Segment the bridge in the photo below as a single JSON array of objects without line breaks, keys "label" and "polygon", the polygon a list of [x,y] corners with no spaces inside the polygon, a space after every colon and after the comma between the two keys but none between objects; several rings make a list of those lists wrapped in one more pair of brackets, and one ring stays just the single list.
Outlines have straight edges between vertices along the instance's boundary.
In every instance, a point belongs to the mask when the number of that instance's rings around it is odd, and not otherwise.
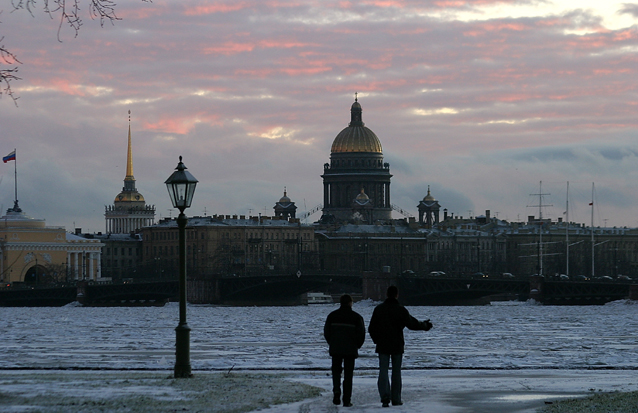
[{"label": "bridge", "polygon": [[523,279],[474,278],[429,278],[413,276],[404,276],[396,279],[401,292],[401,301],[407,305],[445,305],[476,304],[487,303],[489,296],[500,295],[515,297],[520,300],[534,299],[538,302],[547,305],[598,305],[617,300],[625,299],[630,296],[631,284],[626,283],[599,281],[567,281],[549,280],[539,277],[531,277],[527,280]]},{"label": "bridge", "polygon": [[486,304],[490,302],[486,297],[497,295],[507,295],[516,299],[526,300],[529,296],[530,288],[529,280],[494,279],[484,278],[479,279],[463,278],[430,278],[406,276],[398,278],[397,283],[400,290],[400,298],[402,303],[406,305],[453,305]]},{"label": "bridge", "polygon": [[82,281],[75,283],[65,283],[54,285],[5,287],[0,289],[0,307],[34,307],[63,306],[76,301],[86,306],[123,306],[146,305],[163,305],[170,299],[178,295],[179,287],[178,281],[147,281],[120,283],[97,283]]},{"label": "bridge", "polygon": [[303,273],[299,272],[295,274],[279,275],[260,275],[236,277],[223,277],[218,280],[220,302],[233,305],[280,305],[301,304],[300,297],[303,293],[311,291],[320,291],[336,293],[346,293],[361,292],[363,278],[359,275],[312,273]]},{"label": "bridge", "polygon": [[[333,294],[350,293],[362,293],[363,299],[383,300],[388,285],[399,285],[401,302],[406,305],[451,305],[486,304],[491,300],[490,296],[504,295],[512,299],[526,300],[532,298],[545,305],[584,305],[599,304],[629,298],[638,299],[638,285],[626,283],[593,281],[557,281],[534,277],[529,279],[459,278],[426,277],[415,275],[400,276],[380,273],[346,274],[315,272],[289,274],[263,274],[248,276],[234,276],[216,277],[205,280],[189,280],[188,297],[190,303],[215,303],[231,305],[287,305],[302,304],[301,297],[305,292],[320,291]],[[117,283],[97,283],[83,282],[36,288],[0,288],[0,306],[61,306],[76,301],[88,306],[153,305],[163,305],[171,299],[177,297],[179,287],[177,281],[138,280],[137,282]]]},{"label": "bridge", "polygon": [[[538,285],[531,284],[531,289],[530,298],[534,298],[546,305],[599,305],[609,302],[628,298],[637,299],[632,293],[635,288],[632,284],[613,282],[587,281],[578,282],[574,281],[560,281],[544,280]],[[538,294],[534,291],[534,287],[538,288]]]},{"label": "bridge", "polygon": [[[385,291],[389,285],[397,285],[400,290],[401,302],[406,305],[462,305],[487,304],[497,295],[510,299],[526,300],[532,297],[540,303],[548,305],[578,305],[601,304],[612,301],[628,298],[630,294],[630,284],[626,283],[591,281],[582,282],[568,281],[555,281],[534,277],[528,279],[474,278],[450,278],[409,275],[400,276],[380,273],[345,274],[316,272],[300,274],[264,274],[248,276],[229,276],[217,278],[214,286],[210,286],[210,291],[215,294],[199,302],[219,303],[231,305],[286,305],[301,304],[301,294],[312,291],[320,291],[333,294],[352,293],[361,293],[364,299],[381,300],[385,298]],[[205,289],[202,284],[198,285],[189,284],[189,297],[198,290]]]},{"label": "bridge", "polygon": [[134,305],[158,305],[162,306],[167,303],[170,299],[178,296],[179,290],[179,282],[175,280],[173,281],[133,282],[129,282],[120,284],[110,283],[99,284],[87,283],[78,283],[77,294],[77,301],[84,305],[91,306],[111,306]]}]

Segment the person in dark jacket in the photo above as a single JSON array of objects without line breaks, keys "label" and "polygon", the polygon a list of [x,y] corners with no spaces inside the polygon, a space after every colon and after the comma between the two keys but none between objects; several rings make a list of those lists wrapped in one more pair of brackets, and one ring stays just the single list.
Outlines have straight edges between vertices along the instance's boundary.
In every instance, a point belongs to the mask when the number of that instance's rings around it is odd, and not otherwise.
[{"label": "person in dark jacket", "polygon": [[[398,290],[396,286],[390,286],[387,290],[387,299],[374,309],[370,322],[368,331],[376,347],[375,351],[379,354],[379,366],[378,389],[383,407],[389,407],[390,402],[394,405],[402,405],[401,392],[402,388],[401,373],[401,367],[405,344],[403,331],[406,327],[411,330],[421,330],[428,331],[433,327],[429,320],[421,322],[410,315],[407,309],[400,305],[398,299]],[[392,373],[391,384],[388,375],[390,360],[392,364]]]},{"label": "person in dark jacket", "polygon": [[333,404],[339,405],[341,400],[341,372],[344,371],[343,390],[343,406],[348,407],[352,406],[351,400],[353,375],[355,360],[358,356],[358,350],[363,344],[365,340],[365,325],[362,316],[352,310],[353,301],[350,295],[345,294],[340,297],[340,308],[330,313],[327,318],[324,327],[324,336],[329,345],[329,353],[332,358],[333,394]]}]

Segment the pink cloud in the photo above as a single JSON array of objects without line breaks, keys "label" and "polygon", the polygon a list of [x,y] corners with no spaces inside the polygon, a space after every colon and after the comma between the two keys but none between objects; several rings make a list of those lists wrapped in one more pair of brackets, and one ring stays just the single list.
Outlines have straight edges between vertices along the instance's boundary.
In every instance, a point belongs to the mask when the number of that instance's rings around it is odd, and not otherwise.
[{"label": "pink cloud", "polygon": [[256,46],[255,44],[245,43],[227,42],[218,46],[202,48],[203,54],[215,54],[230,55],[253,51]]},{"label": "pink cloud", "polygon": [[164,116],[159,120],[154,121],[146,121],[142,122],[144,130],[145,129],[158,132],[185,135],[192,131],[198,122],[213,126],[219,126],[223,125],[219,115],[203,112],[198,112],[198,113],[179,115],[176,114]]},{"label": "pink cloud", "polygon": [[244,2],[234,2],[230,3],[221,3],[201,5],[193,7],[187,7],[184,12],[184,15],[189,16],[199,16],[212,14],[219,13],[226,13],[233,12],[247,8],[252,7],[252,5],[248,3]]},{"label": "pink cloud", "polygon": [[286,74],[291,76],[308,75],[313,75],[332,70],[328,67],[317,67],[315,68],[299,68],[295,69],[291,68],[284,68],[279,71]]}]

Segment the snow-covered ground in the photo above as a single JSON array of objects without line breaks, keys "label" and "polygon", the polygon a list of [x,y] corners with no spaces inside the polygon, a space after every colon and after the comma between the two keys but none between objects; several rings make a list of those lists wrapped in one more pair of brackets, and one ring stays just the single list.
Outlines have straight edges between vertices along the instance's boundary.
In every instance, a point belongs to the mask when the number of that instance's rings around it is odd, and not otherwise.
[{"label": "snow-covered ground", "polygon": [[[505,412],[524,411],[562,397],[585,394],[591,390],[638,390],[638,305],[628,301],[619,301],[604,306],[572,307],[541,306],[524,303],[495,303],[489,306],[447,307],[407,307],[417,319],[431,319],[435,327],[429,332],[406,332],[406,352],[404,360],[404,406],[393,411],[420,411],[427,406],[430,412]],[[3,308],[0,323],[1,345],[0,370],[23,369],[78,369],[171,371],[174,363],[175,328],[178,320],[178,305],[170,304],[164,307],[83,308],[71,305],[60,308]],[[337,304],[290,307],[244,307],[188,306],[188,322],[191,329],[191,361],[194,372],[215,371],[285,371],[295,380],[330,390],[329,359],[322,331],[326,315],[337,308]],[[373,344],[368,337],[357,360],[352,411],[365,412],[380,408],[376,387],[376,357]],[[317,412],[336,409],[328,396],[277,408],[271,412]],[[354,308],[368,322],[376,302],[356,302]]]}]

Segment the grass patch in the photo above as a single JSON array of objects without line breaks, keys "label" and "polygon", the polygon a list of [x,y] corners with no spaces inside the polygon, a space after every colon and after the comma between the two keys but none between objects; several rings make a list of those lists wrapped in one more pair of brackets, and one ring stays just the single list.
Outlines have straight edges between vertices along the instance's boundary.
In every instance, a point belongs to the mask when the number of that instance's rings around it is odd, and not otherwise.
[{"label": "grass patch", "polygon": [[634,413],[638,411],[638,391],[630,392],[597,393],[587,397],[583,398],[562,400],[546,406],[538,410],[538,412],[547,413],[571,413],[575,412],[582,413]]}]

